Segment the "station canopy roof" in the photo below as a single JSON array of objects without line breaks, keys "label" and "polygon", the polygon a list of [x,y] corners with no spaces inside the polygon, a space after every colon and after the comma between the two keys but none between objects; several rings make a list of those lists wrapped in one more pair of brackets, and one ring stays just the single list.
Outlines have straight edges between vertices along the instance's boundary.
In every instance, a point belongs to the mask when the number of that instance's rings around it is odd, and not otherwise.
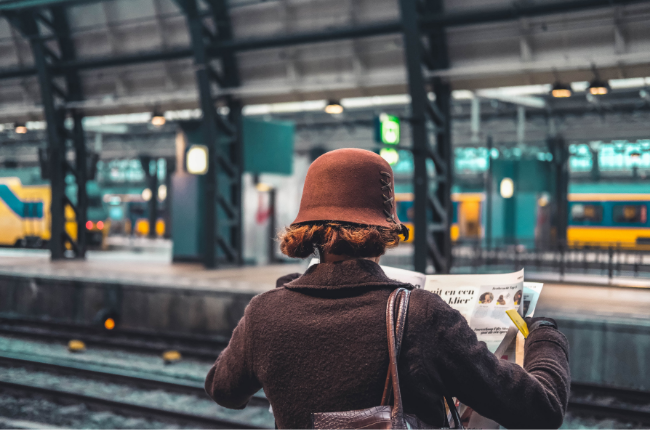
[{"label": "station canopy roof", "polygon": [[[450,68],[432,73],[450,81],[455,90],[468,90],[506,86],[548,84],[558,79],[567,82],[592,80],[594,68],[602,79],[650,77],[650,1],[544,0],[520,2],[515,6],[512,0],[444,0],[444,13],[427,17],[422,24],[422,30],[445,24]],[[241,87],[214,91],[233,94],[247,104],[270,103],[405,94],[407,82],[397,0],[230,0],[228,4],[234,31],[234,40],[223,44],[223,48],[236,51]],[[103,1],[59,0],[0,0],[0,15],[21,9],[66,4],[77,58],[74,65],[80,69],[85,101],[76,103],[89,115],[140,112],[158,107],[165,110],[195,108],[198,100],[188,28],[181,10],[173,0],[107,0]],[[40,119],[39,91],[29,42],[4,19],[0,17],[0,122]]]}]

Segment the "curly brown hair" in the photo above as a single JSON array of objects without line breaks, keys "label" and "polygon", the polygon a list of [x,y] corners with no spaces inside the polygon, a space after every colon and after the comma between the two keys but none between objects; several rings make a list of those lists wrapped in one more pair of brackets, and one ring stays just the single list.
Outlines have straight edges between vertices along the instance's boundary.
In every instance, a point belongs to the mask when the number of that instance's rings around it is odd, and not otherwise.
[{"label": "curly brown hair", "polygon": [[396,224],[394,228],[389,228],[366,225],[360,225],[348,223],[326,222],[324,223],[308,223],[290,226],[286,228],[278,236],[282,253],[293,258],[305,258],[311,255],[317,250],[330,254],[341,255],[359,258],[377,257],[383,255],[387,248],[396,247],[400,241],[400,234],[404,233],[401,226]]}]

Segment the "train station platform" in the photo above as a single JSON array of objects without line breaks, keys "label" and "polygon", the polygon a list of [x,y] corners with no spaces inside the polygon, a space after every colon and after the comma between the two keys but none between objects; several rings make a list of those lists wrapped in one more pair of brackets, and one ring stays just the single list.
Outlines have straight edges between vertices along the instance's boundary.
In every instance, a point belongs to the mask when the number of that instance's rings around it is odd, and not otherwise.
[{"label": "train station platform", "polygon": [[[48,251],[0,249],[0,317],[35,318],[86,325],[101,325],[102,318],[111,313],[119,317],[119,326],[127,329],[184,334],[229,335],[243,314],[244,309],[253,296],[274,288],[277,278],[288,273],[305,271],[307,263],[206,270],[197,264],[171,264],[171,258],[168,252],[122,250],[106,252],[91,252],[85,261],[50,261]],[[581,285],[577,276],[568,282],[546,281],[535,315],[554,317],[571,344],[572,375],[576,381],[639,389],[650,389],[650,372],[644,358],[650,356],[650,288],[632,277],[626,287],[594,282],[586,277]],[[525,277],[543,281],[536,272]]]},{"label": "train station platform", "polygon": [[121,250],[104,252],[89,252],[86,260],[50,261],[49,251],[33,250],[0,249],[0,315],[41,318],[87,325],[100,324],[107,314],[119,315],[119,325],[124,328],[171,332],[229,335],[243,314],[243,310],[252,297],[275,287],[276,279],[288,273],[305,271],[307,263],[205,270],[200,264],[172,263],[170,252]]},{"label": "train station platform", "polygon": [[[129,289],[143,293],[147,291],[151,294],[209,295],[239,296],[247,302],[253,296],[274,288],[277,278],[289,273],[304,271],[308,265],[306,261],[289,264],[279,264],[264,266],[251,266],[206,270],[200,264],[186,263],[172,263],[169,249],[143,250],[124,249],[111,251],[90,251],[86,260],[50,261],[48,250],[0,249],[0,284],[6,290],[12,282],[24,283],[28,281],[31,289],[56,285],[60,288],[67,283],[75,286],[119,288],[123,297]],[[650,319],[650,280],[635,278],[615,278],[611,281],[605,276],[599,277],[592,275],[566,275],[558,282],[559,275],[534,272],[527,272],[526,279],[546,283],[538,307],[538,313],[561,318],[571,316],[603,320],[628,320],[632,321]]]}]

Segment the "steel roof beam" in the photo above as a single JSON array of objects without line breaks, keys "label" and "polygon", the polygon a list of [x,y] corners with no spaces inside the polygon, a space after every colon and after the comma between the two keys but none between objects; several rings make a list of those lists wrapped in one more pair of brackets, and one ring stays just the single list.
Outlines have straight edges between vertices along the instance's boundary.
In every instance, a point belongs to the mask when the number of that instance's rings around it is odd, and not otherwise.
[{"label": "steel roof beam", "polygon": [[0,11],[13,11],[46,8],[57,6],[71,6],[80,4],[98,2],[107,0],[0,0]]},{"label": "steel roof beam", "polygon": [[452,27],[473,25],[517,20],[521,18],[528,18],[556,14],[575,12],[592,9],[629,5],[648,2],[648,0],[565,0],[559,2],[525,5],[513,2],[511,6],[502,8],[489,8],[479,9],[468,12],[451,12],[427,15],[421,18],[420,25],[434,25],[448,27]]},{"label": "steel roof beam", "polygon": [[[487,9],[470,12],[443,13],[428,15],[420,19],[420,25],[424,27],[433,26],[453,27],[514,20],[521,18],[571,12],[617,5],[626,5],[649,2],[650,0],[573,0],[539,5]],[[398,20],[338,28],[323,31],[307,32],[264,38],[251,38],[235,40],[225,40],[208,48],[208,53],[212,56],[219,56],[228,51],[241,52],[306,44],[375,36],[402,32],[402,23]],[[136,53],[117,57],[80,59],[62,62],[56,66],[55,73],[61,73],[63,69],[73,68],[80,70],[86,70],[189,58],[192,57],[193,50],[189,47],[170,50]],[[34,75],[36,71],[34,67],[14,68],[0,70],[0,80]],[[69,0],[64,3],[78,3],[82,0]],[[38,0],[44,3],[48,0]]]}]

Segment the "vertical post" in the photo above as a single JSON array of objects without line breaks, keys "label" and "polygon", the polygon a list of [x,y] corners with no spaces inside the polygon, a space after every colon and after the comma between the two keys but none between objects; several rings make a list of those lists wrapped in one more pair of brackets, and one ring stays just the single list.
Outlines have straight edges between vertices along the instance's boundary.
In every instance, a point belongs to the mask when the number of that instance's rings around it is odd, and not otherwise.
[{"label": "vertical post", "polygon": [[[88,174],[88,161],[86,152],[81,113],[73,109],[66,110],[64,103],[82,101],[82,90],[78,74],[74,69],[64,72],[65,87],[60,86],[55,80],[51,71],[59,62],[74,60],[75,56],[65,9],[63,6],[56,6],[47,10],[10,12],[5,13],[9,21],[30,43],[39,85],[45,120],[47,124],[47,169],[51,183],[50,224],[51,236],[49,245],[52,259],[56,260],[68,257],[84,258],[86,249],[86,235],[87,203],[86,185]],[[76,203],[66,196],[66,178],[68,174],[75,179],[77,186]],[[67,229],[66,208],[72,211],[76,225],[76,241]],[[75,158],[74,165],[67,160],[67,143],[70,139],[73,143]],[[73,131],[68,131],[65,123],[67,114],[72,118]],[[51,49],[54,43],[59,49]]]},{"label": "vertical post", "polygon": [[600,148],[591,148],[590,146],[590,151],[592,159],[592,167],[590,172],[591,180],[595,182],[600,181],[600,173],[599,156]]},{"label": "vertical post", "polygon": [[[436,77],[428,86],[423,74],[423,60],[433,68],[438,69],[447,67],[446,43],[444,29],[437,27],[427,32],[428,50],[424,52],[418,22],[418,0],[400,0],[400,6],[405,56],[411,101],[412,148],[414,160],[414,265],[416,271],[425,272],[428,268],[430,259],[435,273],[448,273],[451,266],[451,252],[450,223],[452,216],[451,195],[450,195],[452,175],[449,107],[451,91],[449,85]],[[441,12],[443,3],[439,0],[426,0],[421,11],[425,13]],[[431,179],[428,166],[433,166],[435,170],[435,177]],[[435,136],[435,146],[431,147],[430,134]],[[434,101],[428,99],[429,90],[433,90]]]},{"label": "vertical post", "polygon": [[525,143],[525,131],[526,121],[525,106],[517,106],[517,144],[519,147],[523,147]]},{"label": "vertical post", "polygon": [[64,202],[66,185],[65,181],[66,171],[64,164],[66,151],[65,142],[61,137],[59,128],[62,121],[60,117],[63,113],[56,109],[52,84],[47,65],[45,50],[39,34],[38,26],[35,19],[30,12],[23,12],[21,16],[24,30],[29,37],[38,79],[45,119],[47,124],[48,152],[48,157],[52,198],[51,203],[51,237],[50,242],[51,260],[63,259],[65,250],[64,230],[65,224],[65,206]]},{"label": "vertical post", "polygon": [[165,228],[163,237],[166,239],[171,239],[171,205],[173,189],[172,184],[172,176],[176,169],[176,163],[181,163],[181,161],[177,159],[171,158],[167,158],[165,164],[166,168],[165,175],[166,197],[164,204],[165,211],[164,216]]},{"label": "vertical post", "polygon": [[[238,265],[243,264],[243,214],[241,208],[243,207],[242,194],[242,178],[241,171],[240,171],[230,178],[230,192],[231,202],[236,211],[232,217],[230,228],[230,240],[235,253],[233,262]],[[236,135],[229,145],[230,159],[234,166],[243,167],[244,152],[242,135],[242,106],[240,100],[229,99],[230,110],[229,115],[230,123],[237,126]]]},{"label": "vertical post", "polygon": [[158,215],[158,178],[157,159],[149,160],[149,185],[152,195],[148,203],[149,221],[149,229],[148,238],[157,238],[156,226]]},{"label": "vertical post", "polygon": [[493,167],[492,158],[493,140],[492,136],[488,136],[487,141],[488,166],[486,184],[485,183],[486,200],[485,217],[486,221],[485,236],[487,248],[490,249],[492,244],[492,225],[493,203]]},{"label": "vertical post", "polygon": [[429,148],[425,116],[425,109],[428,102],[424,79],[422,72],[420,44],[420,33],[418,28],[416,4],[414,0],[400,0],[404,39],[404,45],[411,102],[412,149],[414,162],[414,209],[415,213],[414,226],[414,265],[416,271],[425,272],[427,268],[428,242],[428,226],[429,210],[428,206],[429,190],[429,177],[426,164]]},{"label": "vertical post", "polygon": [[566,244],[567,238],[568,204],[568,184],[569,180],[568,163],[568,152],[563,138],[559,136],[549,139],[549,146],[553,155],[555,179],[555,197],[556,203],[555,207],[556,211],[555,217],[556,225],[556,238],[558,245],[562,244]]},{"label": "vertical post", "polygon": [[475,144],[480,143],[480,125],[481,119],[480,106],[480,98],[475,95],[471,102],[471,133],[472,131],[471,142]]},{"label": "vertical post", "polygon": [[193,53],[196,79],[200,98],[200,104],[202,112],[202,121],[204,144],[208,149],[208,169],[206,177],[203,199],[204,210],[203,231],[205,242],[203,253],[203,263],[206,268],[215,268],[217,264],[216,259],[216,236],[218,229],[216,211],[217,178],[216,147],[217,137],[216,120],[216,112],[212,95],[211,83],[208,74],[209,61],[206,53],[204,35],[204,26],[195,0],[188,0],[184,2],[189,27]]},{"label": "vertical post", "polygon": [[[212,93],[212,86],[231,87],[240,85],[235,55],[231,52],[222,52],[219,58],[221,65],[220,71],[211,65],[213,59],[208,54],[209,46],[232,38],[232,30],[226,0],[206,0],[210,14],[200,12],[196,0],[175,0],[186,14],[191,40],[201,109],[204,145],[208,148],[208,169],[205,178],[203,217],[204,221],[203,232],[205,239],[203,254],[203,263],[206,268],[216,268],[219,261],[242,264],[241,188],[242,158],[241,137],[241,103],[229,96],[216,100]],[[214,29],[204,24],[204,16],[211,16]],[[216,108],[218,102],[220,106],[219,113]]]},{"label": "vertical post", "polygon": [[[93,172],[96,167],[87,165],[95,159],[89,159],[86,148],[83,126],[83,114],[75,109],[70,109],[69,113],[72,119],[73,126],[72,133],[72,141],[75,153],[75,165],[77,189],[76,215],[77,229],[77,257],[84,258],[87,246],[86,230],[87,212],[88,207],[87,188],[88,173],[92,168]],[[70,27],[65,8],[61,6],[56,6],[51,8],[52,21],[55,28],[62,61],[72,61],[76,59],[74,43],[70,35]],[[64,75],[69,101],[78,102],[83,100],[83,91],[80,77],[76,70],[69,70]]]},{"label": "vertical post", "polygon": [[433,249],[439,249],[441,258],[434,252],[433,257],[434,268],[437,273],[449,273],[452,265],[452,245],[450,231],[451,220],[453,219],[453,207],[451,197],[451,192],[453,177],[453,167],[451,133],[451,114],[450,110],[451,96],[451,87],[438,78],[433,81],[434,90],[436,97],[435,103],[442,116],[441,123],[436,124],[436,152],[440,162],[436,167],[436,177],[437,187],[434,197],[430,202],[433,206]]},{"label": "vertical post", "polygon": [[268,254],[268,258],[269,264],[273,264],[277,261],[276,256],[276,244],[275,240],[276,232],[276,188],[271,188],[268,193],[269,197],[269,231]]},{"label": "vertical post", "polygon": [[87,162],[97,162],[94,157],[88,157],[86,149],[84,133],[82,122],[82,115],[76,111],[72,111],[73,127],[73,141],[75,150],[77,190],[77,204],[76,208],[77,236],[78,253],[77,257],[84,258],[87,247],[87,241],[86,228],[88,203],[87,190],[87,185],[88,173],[90,169],[95,169],[95,166],[89,166]]}]

